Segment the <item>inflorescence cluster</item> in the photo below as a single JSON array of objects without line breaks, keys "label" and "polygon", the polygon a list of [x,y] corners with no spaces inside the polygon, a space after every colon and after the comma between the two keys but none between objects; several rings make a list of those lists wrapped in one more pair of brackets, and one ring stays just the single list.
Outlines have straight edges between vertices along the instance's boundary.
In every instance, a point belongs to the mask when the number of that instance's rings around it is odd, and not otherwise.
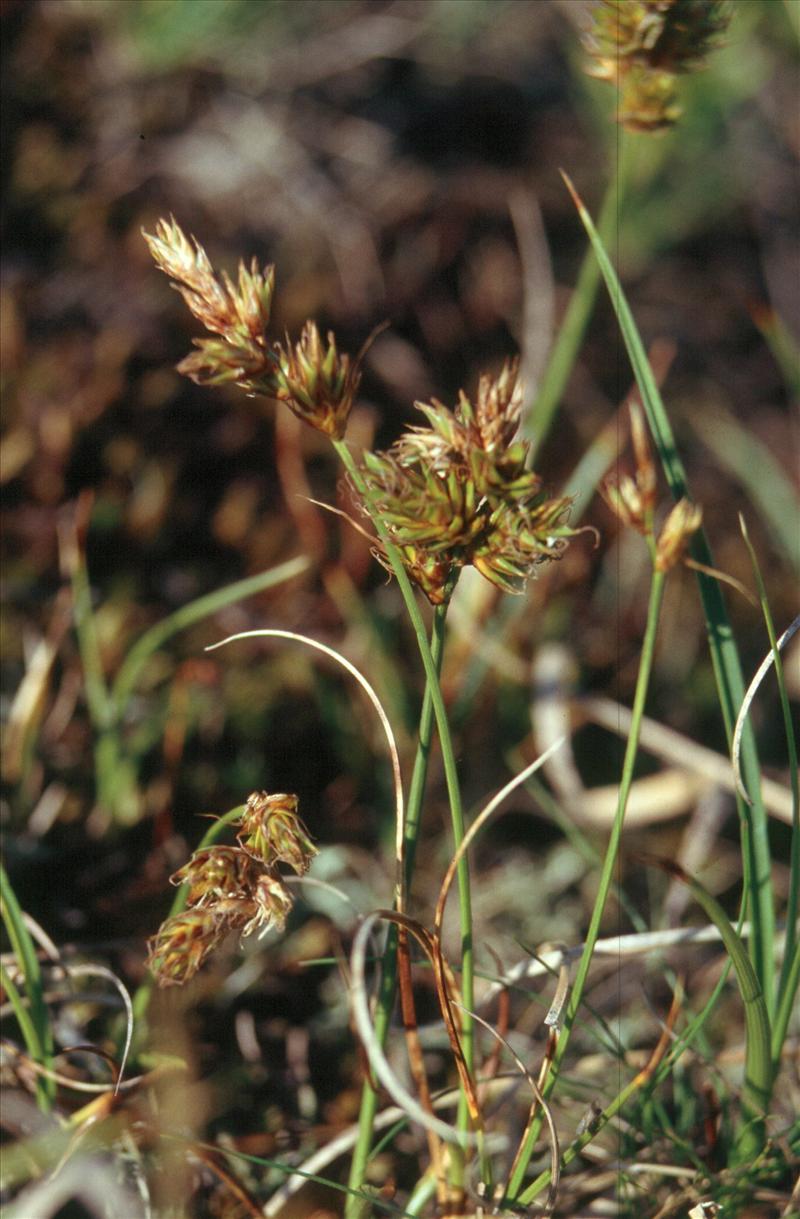
[{"label": "inflorescence cluster", "polygon": [[[517,437],[523,398],[516,361],[506,363],[497,377],[482,376],[474,404],[462,391],[454,411],[437,401],[417,405],[427,419],[427,426],[411,426],[388,451],[365,453],[351,487],[366,516],[381,521],[386,539],[395,546],[409,574],[434,605],[447,600],[461,567],[472,564],[484,577],[505,592],[519,592],[541,562],[559,557],[574,531],[566,524],[570,500],[547,497],[540,476],[529,468],[529,445]],[[196,349],[177,368],[201,385],[237,384],[251,394],[262,394],[285,402],[295,415],[336,442],[342,440],[360,381],[360,362],[338,352],[332,332],[324,343],[314,322],[307,321],[297,344],[272,342],[267,335],[274,285],[274,268],[240,264],[237,284],[224,274],[218,279],[202,246],[188,239],[175,221],[160,220],[154,235],[143,234],[157,264],[172,280],[193,313],[215,337],[194,339]],[[376,539],[375,554],[386,561],[385,542]]]},{"label": "inflorescence cluster", "polygon": [[284,864],[303,876],[317,851],[297,813],[297,796],[256,792],[250,796],[240,817],[236,846],[214,845],[201,848],[170,878],[173,885],[188,884],[186,908],[166,920],[149,943],[148,965],[161,987],[183,984],[196,974],[211,953],[230,932],[238,932],[244,937],[255,931],[264,932],[272,928],[282,929],[294,902],[277,864]]},{"label": "inflorescence cluster", "polygon": [[439,402],[416,404],[428,420],[428,425],[409,428],[389,451],[364,454],[362,475],[367,488],[367,510],[380,515],[410,574],[433,604],[444,601],[461,566],[470,564],[504,592],[518,592],[539,563],[559,556],[575,531],[565,523],[571,501],[567,498],[547,498],[540,476],[527,467],[529,445],[515,437],[519,425],[522,397],[516,361],[505,364],[497,378],[481,377],[475,404],[462,391],[454,412]]},{"label": "inflorescence cluster", "polygon": [[730,20],[729,0],[598,0],[593,12],[593,25],[585,40],[586,49],[591,58],[588,73],[613,84],[619,89],[618,121],[629,130],[651,132],[671,127],[681,115],[681,109],[677,102],[677,81],[680,74],[700,67],[707,54],[717,45]]}]

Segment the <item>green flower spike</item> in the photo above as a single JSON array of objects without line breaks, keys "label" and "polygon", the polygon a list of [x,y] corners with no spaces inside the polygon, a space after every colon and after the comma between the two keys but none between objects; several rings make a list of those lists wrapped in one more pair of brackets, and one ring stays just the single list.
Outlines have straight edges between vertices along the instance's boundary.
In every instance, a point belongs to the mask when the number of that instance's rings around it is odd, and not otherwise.
[{"label": "green flower spike", "polygon": [[275,396],[286,403],[295,415],[321,432],[335,439],[341,439],[346,429],[347,422],[360,381],[359,361],[352,363],[347,355],[337,351],[334,335],[329,331],[326,350],[315,323],[310,321],[305,324],[299,342],[293,346],[287,341],[286,349],[276,346],[278,362],[275,378]]}]

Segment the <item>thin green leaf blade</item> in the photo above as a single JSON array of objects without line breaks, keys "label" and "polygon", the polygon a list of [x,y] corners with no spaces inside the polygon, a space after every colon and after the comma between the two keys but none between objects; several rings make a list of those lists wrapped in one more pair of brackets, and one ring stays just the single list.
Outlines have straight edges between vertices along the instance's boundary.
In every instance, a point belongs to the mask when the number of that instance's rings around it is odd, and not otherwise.
[{"label": "thin green leaf blade", "polygon": [[771,1026],[765,998],[745,945],[719,903],[698,880],[687,873],[674,862],[645,856],[643,862],[651,864],[679,879],[689,888],[694,898],[717,928],[733,966],[743,1005],[746,1037],[744,1086],[742,1094],[743,1124],[739,1131],[735,1148],[735,1160],[739,1163],[747,1162],[763,1149],[766,1137],[764,1120],[770,1101],[774,1077],[771,1054]]},{"label": "thin green leaf blade", "polygon": [[[32,1058],[47,1069],[52,1069],[54,1044],[49,1012],[44,998],[43,981],[35,946],[24,920],[23,913],[4,867],[0,863],[0,912],[8,934],[12,949],[23,975],[28,1002],[28,1011],[22,1015],[17,1011],[20,1027]],[[45,1112],[50,1110],[56,1087],[51,1079],[41,1076],[37,1081],[37,1098],[40,1106]],[[8,988],[9,997],[13,1004],[13,992]]]}]

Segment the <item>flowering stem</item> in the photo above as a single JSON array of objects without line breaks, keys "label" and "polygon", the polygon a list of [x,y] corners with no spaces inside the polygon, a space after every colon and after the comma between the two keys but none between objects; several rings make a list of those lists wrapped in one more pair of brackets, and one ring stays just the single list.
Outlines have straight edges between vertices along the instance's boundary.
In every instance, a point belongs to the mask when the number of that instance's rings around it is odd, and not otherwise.
[{"label": "flowering stem", "polygon": [[[402,890],[405,900],[410,886],[433,731],[433,704],[430,683],[426,683],[420,718],[418,743],[407,805],[403,839]],[[359,1119],[359,1132],[351,1163],[348,1185],[351,1191],[361,1191],[371,1147],[379,1094],[367,1076],[363,1083]],[[381,1046],[385,1044],[395,1000],[397,971],[398,927],[391,923],[381,966],[381,978],[375,1013],[375,1036]],[[444,646],[445,604],[435,609],[430,649],[437,675],[441,668]],[[364,1201],[359,1192],[351,1192],[348,1197],[345,1214],[348,1219],[355,1219]]]},{"label": "flowering stem", "polygon": [[[633,777],[634,766],[638,750],[640,730],[652,668],[657,629],[665,585],[665,573],[654,568],[651,585],[646,628],[643,643],[633,707],[631,725],[625,752],[616,813],[604,859],[599,886],[586,938],[549,1075],[541,1091],[546,1101],[556,1082],[560,1065],[565,1055],[571,1033],[581,1002],[618,856],[626,808]],[[509,1199],[528,1205],[538,1190],[539,1180],[520,1196],[521,1185],[539,1133],[540,1123],[532,1123],[507,1191]]]},{"label": "flowering stem", "polygon": [[[426,677],[425,698],[429,698],[439,737],[449,801],[455,849],[459,847],[464,835],[463,809],[453,746],[446,709],[439,682],[439,671],[428,640],[422,615],[401,557],[391,540],[390,532],[376,512],[372,519],[398,583],[416,638]],[[461,962],[462,1001],[465,1009],[462,1026],[462,1047],[467,1067],[471,1070],[474,1058],[473,1037],[473,1023],[469,1013],[474,1005],[474,978],[471,903],[468,862],[465,855],[459,862],[457,875],[459,899],[462,957]],[[369,506],[370,496],[346,442],[333,438],[332,443],[354,485]],[[443,646],[444,617],[442,612],[434,624],[433,639],[436,647]],[[465,1111],[460,1113],[460,1121],[466,1121]],[[348,1218],[356,1213],[349,1208]],[[419,799],[423,791],[420,782]],[[437,643],[437,633],[441,638]]]},{"label": "flowering stem", "polygon": [[[434,716],[431,685],[427,681],[420,714],[418,743],[408,796],[404,832],[403,869],[403,882],[404,896],[408,898],[413,872],[415,855],[431,745]],[[444,650],[447,603],[435,607],[431,634],[430,649],[438,679],[440,673]]]}]

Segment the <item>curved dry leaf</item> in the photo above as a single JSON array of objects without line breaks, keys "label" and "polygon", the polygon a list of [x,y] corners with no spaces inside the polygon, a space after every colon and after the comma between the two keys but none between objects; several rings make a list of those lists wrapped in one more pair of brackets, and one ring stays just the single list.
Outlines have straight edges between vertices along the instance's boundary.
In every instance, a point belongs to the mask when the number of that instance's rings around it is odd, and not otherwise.
[{"label": "curved dry leaf", "polygon": [[398,877],[402,877],[402,851],[404,836],[404,796],[398,749],[389,719],[373,687],[359,669],[335,649],[311,637],[287,630],[263,628],[242,632],[229,636],[204,650],[211,651],[237,640],[257,637],[280,638],[302,643],[333,659],[355,678],[367,695],[379,718],[388,744],[394,780],[396,813],[396,837],[395,842]]},{"label": "curved dry leaf", "polygon": [[[748,805],[752,805],[752,801],[747,793],[741,773],[741,741],[745,723],[751,704],[765,676],[775,661],[774,651],[770,649],[758,669],[747,690],[738,714],[732,740],[731,756],[737,792]],[[791,624],[776,641],[779,653],[800,628],[800,615],[798,615]]]}]

